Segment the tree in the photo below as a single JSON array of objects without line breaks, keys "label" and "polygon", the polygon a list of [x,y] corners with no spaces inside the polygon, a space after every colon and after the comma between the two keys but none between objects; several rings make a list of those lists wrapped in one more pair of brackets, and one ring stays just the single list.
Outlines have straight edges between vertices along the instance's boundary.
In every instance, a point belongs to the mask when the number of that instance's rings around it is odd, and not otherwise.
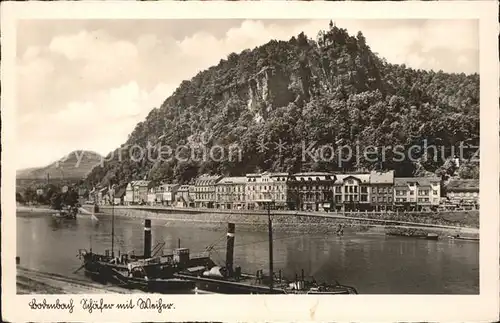
[{"label": "tree", "polygon": [[24,194],[24,198],[26,202],[31,203],[35,201],[36,201],[36,196],[37,198],[36,191],[31,187],[27,187],[25,190]]},{"label": "tree", "polygon": [[25,201],[22,195],[18,192],[16,192],[16,202],[22,203],[26,202]]},{"label": "tree", "polygon": [[56,193],[51,196],[50,203],[51,207],[56,210],[62,210],[63,204],[63,198],[61,193]]},{"label": "tree", "polygon": [[[146,158],[137,162],[128,158],[106,161],[102,167],[94,167],[86,181],[89,187],[110,182],[124,184],[133,179],[161,179],[185,183],[202,173],[241,176],[249,172],[286,170],[292,172],[315,170],[337,170],[352,171],[358,167],[384,170],[393,168],[398,176],[410,176],[427,171],[448,176],[456,171],[449,163],[443,167],[444,160],[451,154],[450,150],[425,153],[416,152],[411,160],[408,154],[399,162],[400,153],[415,145],[423,148],[423,141],[441,147],[456,147],[458,143],[479,136],[479,75],[452,74],[410,69],[403,65],[391,64],[370,49],[364,35],[360,32],[352,36],[344,30],[332,23],[319,33],[317,43],[302,33],[288,41],[273,41],[251,50],[229,55],[228,60],[199,73],[189,81],[182,82],[178,89],[158,109],[152,110],[145,120],[137,125],[126,142],[127,147],[138,145],[142,147],[152,138],[160,140],[161,145],[170,147],[177,156],[177,148],[199,144],[198,138],[208,130],[213,135],[204,147],[222,146],[227,157],[228,146],[240,147],[242,160],[199,160],[195,163],[183,162],[178,157],[164,162],[156,162]],[[377,147],[374,158],[363,158],[358,164],[354,155],[349,161],[339,162],[337,157],[331,162],[311,162],[310,158],[302,159],[302,142],[307,147],[314,142],[317,147],[331,145],[336,149],[343,145],[362,148]],[[474,177],[476,170],[462,169],[462,176]],[[187,149],[181,157],[190,158],[193,150]],[[258,150],[260,141],[267,144],[267,149]],[[280,141],[286,145],[277,149]],[[120,149],[127,155],[128,149]]]},{"label": "tree", "polygon": [[71,189],[64,193],[63,200],[66,205],[71,206],[76,206],[78,203],[78,193],[73,189]]}]

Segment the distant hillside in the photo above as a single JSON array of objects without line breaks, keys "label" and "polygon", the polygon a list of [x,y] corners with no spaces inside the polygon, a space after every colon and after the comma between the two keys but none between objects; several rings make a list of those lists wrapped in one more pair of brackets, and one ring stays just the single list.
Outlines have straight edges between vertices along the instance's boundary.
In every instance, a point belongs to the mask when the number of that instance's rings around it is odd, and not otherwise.
[{"label": "distant hillside", "polygon": [[77,150],[79,151],[74,151],[58,160],[44,167],[34,168],[30,168],[17,171],[16,178],[19,186],[21,183],[40,182],[44,182],[48,178],[53,181],[60,181],[81,180],[97,165],[101,162],[102,158],[100,154],[91,151],[87,151]]},{"label": "distant hillside", "polygon": [[[196,160],[183,161],[177,157],[161,161],[154,152],[149,159],[116,158],[93,170],[86,179],[89,184],[123,183],[133,179],[165,179],[183,183],[200,174],[242,175],[253,171],[350,171],[358,169],[394,169],[397,176],[409,176],[430,173],[453,173],[453,167],[445,162],[452,148],[465,140],[472,146],[479,143],[479,75],[452,74],[432,71],[417,70],[389,63],[371,51],[368,42],[360,31],[355,37],[331,24],[328,29],[320,32],[314,41],[302,33],[286,42],[273,40],[252,50],[248,49],[238,54],[232,53],[217,65],[199,73],[189,81],[183,81],[174,93],[157,109],[153,109],[144,121],[139,123],[120,150],[122,155],[129,153],[126,148],[135,145],[146,148],[148,143],[167,145],[173,150],[183,146],[191,148],[181,158],[195,154]],[[427,152],[412,149],[412,159],[407,157],[402,161],[394,161],[398,156],[390,151],[370,151],[370,158],[363,158],[357,163],[356,156],[339,163],[337,159],[318,161],[303,158],[303,146],[308,147],[315,142],[315,148],[323,145],[359,147],[404,147],[406,153],[411,146],[439,145],[446,149]],[[223,147],[238,146],[243,159],[229,159],[227,150],[222,158],[202,159],[198,148],[203,145],[208,149],[217,145]],[[469,176],[475,176],[476,170],[467,170]]]}]

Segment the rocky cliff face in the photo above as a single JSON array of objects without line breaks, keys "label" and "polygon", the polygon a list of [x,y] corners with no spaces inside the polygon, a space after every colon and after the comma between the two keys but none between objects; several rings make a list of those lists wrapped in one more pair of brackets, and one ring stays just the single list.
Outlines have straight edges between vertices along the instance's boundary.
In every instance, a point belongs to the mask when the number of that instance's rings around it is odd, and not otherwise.
[{"label": "rocky cliff face", "polygon": [[[113,182],[120,183],[137,178],[162,179],[185,182],[202,173],[220,173],[230,175],[238,175],[254,171],[291,171],[387,168],[395,169],[397,174],[409,176],[415,172],[415,164],[411,162],[396,163],[375,161],[362,161],[360,165],[353,161],[345,161],[341,163],[305,160],[300,159],[303,141],[315,142],[370,145],[391,144],[412,145],[418,140],[439,138],[443,144],[454,146],[459,140],[479,137],[479,76],[416,71],[402,66],[388,64],[372,53],[361,32],[355,37],[348,35],[345,30],[332,26],[314,41],[301,34],[287,42],[272,41],[258,48],[231,55],[225,60],[181,84],[159,109],[153,109],[144,122],[139,123],[131,134],[126,144],[145,147],[149,143],[165,145],[174,150],[180,146],[212,148],[217,145],[225,148],[236,144],[243,158],[230,161],[227,153],[221,158],[206,160],[189,158],[185,160],[153,158],[137,161],[115,159],[96,169],[87,177],[91,183]],[[438,170],[442,163],[425,161],[419,165],[432,172]],[[276,149],[278,141],[287,145],[278,153]],[[259,142],[268,146],[265,151],[259,150]],[[452,133],[443,129],[454,129]],[[129,152],[122,148],[122,154]]]}]

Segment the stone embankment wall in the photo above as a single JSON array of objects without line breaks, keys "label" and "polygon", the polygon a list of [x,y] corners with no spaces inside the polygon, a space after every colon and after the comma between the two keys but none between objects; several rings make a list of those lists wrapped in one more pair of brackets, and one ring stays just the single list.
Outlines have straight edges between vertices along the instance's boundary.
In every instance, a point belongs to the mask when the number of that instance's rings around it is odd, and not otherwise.
[{"label": "stone embankment wall", "polygon": [[[344,225],[347,231],[373,231],[374,227],[395,226],[420,227],[425,228],[435,233],[444,232],[450,233],[458,230],[462,232],[479,232],[474,224],[479,221],[478,211],[465,212],[453,214],[452,213],[420,214],[415,213],[409,214],[369,213],[312,213],[289,211],[273,211],[272,214],[274,231],[282,231],[291,232],[298,231],[302,232],[306,231],[320,233],[335,233],[340,224]],[[179,209],[136,206],[132,207],[120,206],[113,207],[107,206],[101,206],[98,213],[110,215],[114,212],[115,216],[123,216],[143,219],[145,218],[161,220],[169,223],[168,225],[178,226],[183,224],[196,225],[217,229],[225,229],[228,222],[235,223],[240,230],[267,230],[268,216],[265,211],[212,210],[190,209]],[[92,208],[88,205],[87,209]]]}]

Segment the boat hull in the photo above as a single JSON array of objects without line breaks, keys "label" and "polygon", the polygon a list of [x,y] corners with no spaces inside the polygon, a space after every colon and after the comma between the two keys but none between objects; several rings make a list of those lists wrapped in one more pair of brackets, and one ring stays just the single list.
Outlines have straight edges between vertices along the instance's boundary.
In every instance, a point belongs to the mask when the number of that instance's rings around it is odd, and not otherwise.
[{"label": "boat hull", "polygon": [[102,284],[111,284],[129,289],[135,289],[147,292],[167,294],[172,294],[193,291],[196,286],[194,282],[186,280],[171,278],[161,278],[149,279],[134,277],[129,277],[111,268],[106,268],[105,266],[101,266],[101,268],[85,268],[85,275],[93,280]]},{"label": "boat hull", "polygon": [[153,279],[149,280],[134,278],[126,278],[125,280],[127,281],[130,287],[129,288],[138,289],[147,292],[166,294],[174,294],[190,292],[196,288],[196,284],[193,282],[188,280],[174,279]]},{"label": "boat hull", "polygon": [[300,290],[293,290],[284,288],[281,286],[277,286],[272,289],[267,285],[254,285],[250,283],[246,283],[206,277],[194,276],[182,274],[178,274],[177,277],[194,281],[198,290],[222,294],[321,294],[326,295],[353,294],[357,294],[357,291],[353,287],[341,286],[335,287],[328,291]]},{"label": "boat hull", "polygon": [[227,281],[216,279],[201,277],[191,277],[188,275],[176,275],[176,277],[181,277],[184,279],[188,279],[194,282],[197,289],[213,293],[224,294],[285,294],[284,290],[278,289],[270,290],[268,286],[255,286],[231,281]]},{"label": "boat hull", "polygon": [[449,238],[453,240],[468,241],[479,242],[479,238],[473,238],[457,237],[451,237]]},{"label": "boat hull", "polygon": [[408,238],[420,239],[433,240],[438,240],[440,236],[436,235],[410,235],[400,234],[390,233],[386,233],[387,236],[401,237]]}]

